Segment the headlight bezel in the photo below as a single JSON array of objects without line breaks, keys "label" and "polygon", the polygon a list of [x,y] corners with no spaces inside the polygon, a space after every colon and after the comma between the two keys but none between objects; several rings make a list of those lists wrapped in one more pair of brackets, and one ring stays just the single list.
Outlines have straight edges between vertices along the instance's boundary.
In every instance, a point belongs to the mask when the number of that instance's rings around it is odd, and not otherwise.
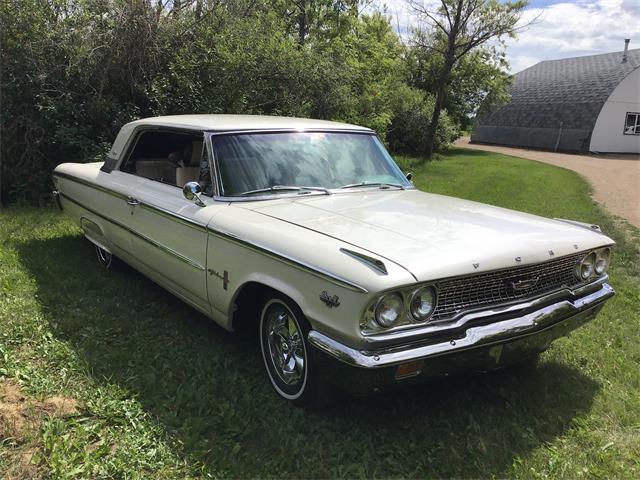
[{"label": "headlight bezel", "polygon": [[[364,313],[361,323],[361,331],[378,332],[380,333],[394,330],[398,328],[415,326],[427,324],[437,306],[438,293],[437,287],[431,282],[422,284],[406,286],[381,292],[374,300],[370,302]],[[415,295],[425,288],[431,288],[434,295],[433,307],[429,313],[423,320],[419,320],[414,317],[411,311],[411,303]],[[379,309],[384,299],[390,295],[398,295],[402,300],[402,311],[399,317],[393,322],[386,326],[378,318]]]},{"label": "headlight bezel", "polygon": [[[374,312],[374,320],[381,328],[386,329],[392,328],[392,327],[397,325],[398,321],[402,319],[403,314],[406,308],[405,301],[402,294],[398,292],[392,291],[384,294],[378,299],[375,305]],[[389,322],[385,321],[381,321],[380,316],[380,309],[384,303],[385,299],[389,299],[391,297],[396,297],[399,301],[398,315],[395,319]]]},{"label": "headlight bezel", "polygon": [[[606,274],[610,265],[612,251],[611,247],[606,247],[596,250],[596,261],[594,265],[594,273],[599,276]],[[601,261],[604,262],[604,266],[599,267]]]},{"label": "headlight bezel", "polygon": [[[414,320],[419,323],[423,323],[429,320],[435,310],[437,306],[437,293],[436,288],[432,285],[423,285],[418,288],[414,290],[410,297],[408,308],[411,315]],[[429,311],[425,314],[419,315],[414,310],[414,303],[418,294],[422,291],[430,291],[433,299],[431,303],[431,307]]]},{"label": "headlight bezel", "polygon": [[[582,282],[586,282],[606,275],[611,262],[612,246],[605,246],[585,252],[584,256],[577,262],[575,270],[575,276]],[[604,262],[604,266],[603,264],[599,262]]]}]

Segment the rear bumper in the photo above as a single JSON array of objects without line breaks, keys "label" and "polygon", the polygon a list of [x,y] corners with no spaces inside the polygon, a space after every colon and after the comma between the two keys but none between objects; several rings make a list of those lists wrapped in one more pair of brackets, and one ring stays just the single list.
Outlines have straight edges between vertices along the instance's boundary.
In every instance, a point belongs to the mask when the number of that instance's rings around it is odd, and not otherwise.
[{"label": "rear bumper", "polygon": [[[444,375],[460,371],[487,371],[510,364],[547,349],[550,343],[593,319],[605,303],[615,292],[608,283],[602,282],[595,286],[596,290],[579,297],[554,302],[531,311],[510,308],[506,317],[498,311],[492,311],[491,315],[481,316],[481,321],[471,322],[469,326],[444,338],[441,334],[436,339],[427,337],[410,343],[363,350],[350,348],[316,331],[311,331],[308,338],[310,343],[325,355],[320,355],[321,371],[328,376],[327,380],[336,383],[355,393],[364,393],[406,383],[413,379]],[[408,377],[397,379],[398,366],[418,361],[419,368]]]}]

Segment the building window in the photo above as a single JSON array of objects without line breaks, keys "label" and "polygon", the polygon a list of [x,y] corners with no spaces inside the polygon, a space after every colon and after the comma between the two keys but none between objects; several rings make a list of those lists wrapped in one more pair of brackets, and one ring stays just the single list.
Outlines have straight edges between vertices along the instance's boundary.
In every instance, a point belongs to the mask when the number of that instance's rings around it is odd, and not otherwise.
[{"label": "building window", "polygon": [[625,125],[624,132],[625,135],[640,135],[640,113],[636,112],[627,112]]}]

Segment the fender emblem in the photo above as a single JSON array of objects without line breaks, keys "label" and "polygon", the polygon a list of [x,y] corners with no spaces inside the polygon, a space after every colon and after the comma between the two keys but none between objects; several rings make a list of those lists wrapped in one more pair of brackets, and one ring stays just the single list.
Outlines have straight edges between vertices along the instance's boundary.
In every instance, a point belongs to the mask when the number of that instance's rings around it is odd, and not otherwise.
[{"label": "fender emblem", "polygon": [[320,295],[319,296],[320,300],[324,303],[330,308],[341,306],[340,305],[339,297],[336,295],[332,295],[334,296],[329,295],[327,291],[322,291]]},{"label": "fender emblem", "polygon": [[515,291],[521,291],[530,289],[537,285],[540,277],[534,277],[536,278],[521,279],[510,281],[511,288]]}]

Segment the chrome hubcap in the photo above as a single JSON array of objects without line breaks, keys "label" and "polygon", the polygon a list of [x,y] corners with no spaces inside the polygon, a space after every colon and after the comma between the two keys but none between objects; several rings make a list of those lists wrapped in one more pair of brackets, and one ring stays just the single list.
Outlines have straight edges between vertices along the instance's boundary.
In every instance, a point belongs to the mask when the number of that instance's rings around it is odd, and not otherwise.
[{"label": "chrome hubcap", "polygon": [[291,314],[281,306],[276,306],[269,311],[266,320],[266,325],[267,341],[270,359],[275,372],[282,381],[288,385],[294,385],[300,382],[304,376],[304,365],[305,359],[301,333],[298,328],[297,323],[291,318]]}]

